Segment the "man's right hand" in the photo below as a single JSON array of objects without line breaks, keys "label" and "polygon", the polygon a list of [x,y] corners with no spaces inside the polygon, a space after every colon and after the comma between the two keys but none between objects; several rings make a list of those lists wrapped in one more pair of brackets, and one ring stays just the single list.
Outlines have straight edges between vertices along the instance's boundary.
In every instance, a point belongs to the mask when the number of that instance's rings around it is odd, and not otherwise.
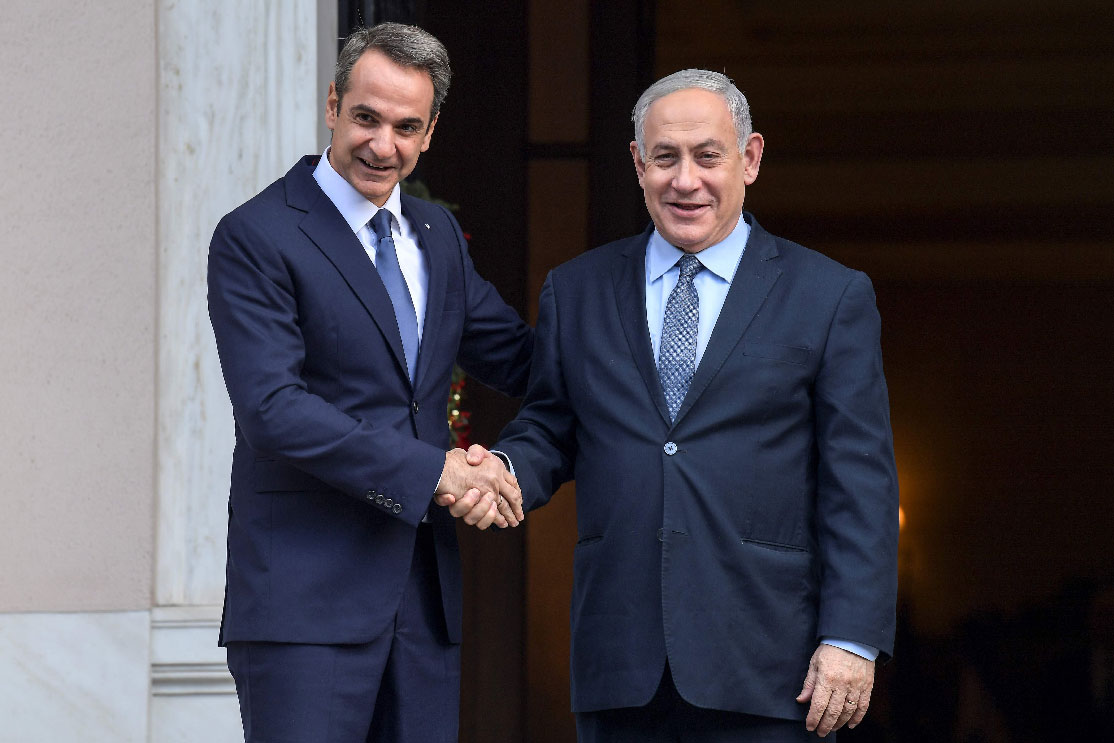
[{"label": "man's right hand", "polygon": [[446,507],[454,517],[463,519],[465,523],[485,530],[493,523],[501,528],[518,525],[524,518],[521,492],[513,475],[507,471],[500,459],[487,452],[481,447],[474,445],[467,454],[462,449],[455,449],[446,453],[445,464],[435,498],[437,504]]}]

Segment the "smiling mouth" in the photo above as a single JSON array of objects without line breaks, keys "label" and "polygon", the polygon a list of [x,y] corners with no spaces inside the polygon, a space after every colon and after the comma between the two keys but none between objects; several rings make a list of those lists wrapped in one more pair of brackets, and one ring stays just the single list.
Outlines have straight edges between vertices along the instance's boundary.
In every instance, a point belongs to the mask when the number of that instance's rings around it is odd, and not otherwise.
[{"label": "smiling mouth", "polygon": [[703,204],[697,204],[674,202],[670,202],[670,206],[679,211],[694,213],[704,208],[709,205]]},{"label": "smiling mouth", "polygon": [[393,166],[375,164],[363,158],[356,157],[365,167],[375,172],[384,173],[394,170]]}]

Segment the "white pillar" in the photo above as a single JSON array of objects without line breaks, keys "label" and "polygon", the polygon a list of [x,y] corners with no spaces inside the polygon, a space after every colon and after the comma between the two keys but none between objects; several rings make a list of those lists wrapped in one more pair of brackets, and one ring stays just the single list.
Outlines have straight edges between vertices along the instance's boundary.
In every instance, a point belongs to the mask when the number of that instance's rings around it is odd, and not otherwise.
[{"label": "white pillar", "polygon": [[233,422],[207,313],[205,280],[208,245],[215,225],[223,215],[284,174],[301,155],[318,152],[324,98],[320,70],[335,58],[336,0],[259,0],[231,3],[220,0],[158,0],[158,52],[159,74],[158,165],[159,311],[156,570],[151,645],[152,681],[151,742],[241,740],[234,689],[216,641],[224,584],[226,512],[233,441]]}]

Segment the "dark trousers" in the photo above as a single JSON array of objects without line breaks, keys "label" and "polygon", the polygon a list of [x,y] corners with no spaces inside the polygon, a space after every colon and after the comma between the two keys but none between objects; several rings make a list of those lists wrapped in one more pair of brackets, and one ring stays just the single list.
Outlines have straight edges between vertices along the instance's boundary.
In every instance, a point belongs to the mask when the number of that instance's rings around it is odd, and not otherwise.
[{"label": "dark trousers", "polygon": [[836,736],[833,732],[823,739],[807,731],[803,720],[784,720],[696,707],[683,699],[678,692],[667,663],[659,688],[649,703],[643,707],[613,709],[576,714],[578,743],[814,743],[819,740],[835,743]]},{"label": "dark trousers", "polygon": [[420,526],[409,578],[392,629],[365,645],[316,645],[251,642],[228,643],[228,665],[235,679],[246,743],[448,743],[457,741],[460,676],[460,647],[447,641],[431,528]]}]

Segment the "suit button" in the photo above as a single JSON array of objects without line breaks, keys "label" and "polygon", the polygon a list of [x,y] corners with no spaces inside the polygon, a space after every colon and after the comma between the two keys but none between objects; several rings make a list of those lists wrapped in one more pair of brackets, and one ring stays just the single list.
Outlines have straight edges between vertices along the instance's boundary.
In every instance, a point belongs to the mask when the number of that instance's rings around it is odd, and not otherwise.
[{"label": "suit button", "polygon": [[382,504],[384,500],[384,496],[380,494],[375,497],[375,500],[376,504],[380,505]]},{"label": "suit button", "polygon": [[413,401],[412,404],[412,410],[415,415],[419,413],[419,408],[420,410],[419,404],[417,401]]},{"label": "suit button", "polygon": [[672,456],[677,452],[678,448],[674,442],[670,441],[665,444],[663,448],[666,455]]},{"label": "suit button", "polygon": [[377,493],[373,490],[369,490],[366,494],[366,498],[371,501],[374,501],[376,494]]},{"label": "suit button", "polygon": [[391,498],[387,498],[383,501],[383,505],[388,509],[389,509],[391,508],[393,504],[393,500]]},{"label": "suit button", "polygon": [[659,542],[664,542],[664,528],[659,528],[657,531],[657,538]]},{"label": "suit button", "polygon": [[399,503],[395,503],[393,507],[393,513],[397,515],[401,513],[402,509],[402,505]]}]

